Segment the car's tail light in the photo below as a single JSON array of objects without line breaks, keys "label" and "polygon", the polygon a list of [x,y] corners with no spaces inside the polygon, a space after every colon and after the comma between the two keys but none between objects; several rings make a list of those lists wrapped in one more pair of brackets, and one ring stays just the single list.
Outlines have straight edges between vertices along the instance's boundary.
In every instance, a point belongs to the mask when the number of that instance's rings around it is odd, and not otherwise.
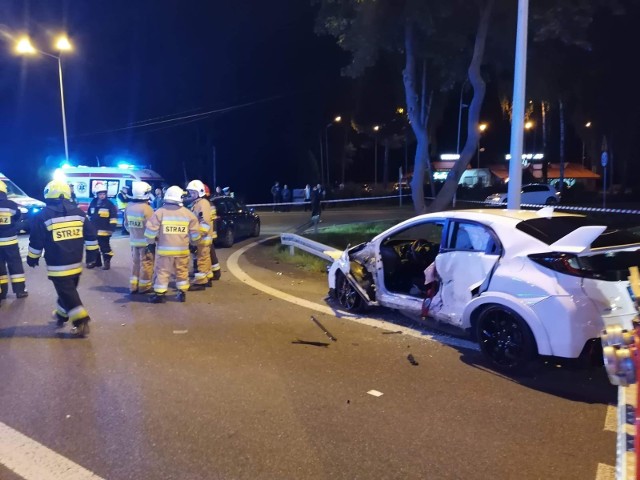
[{"label": "car's tail light", "polygon": [[598,279],[602,279],[603,275],[599,272],[591,268],[582,258],[572,254],[557,252],[550,252],[548,253],[532,254],[527,256],[533,261],[545,267],[563,274],[580,277]]}]

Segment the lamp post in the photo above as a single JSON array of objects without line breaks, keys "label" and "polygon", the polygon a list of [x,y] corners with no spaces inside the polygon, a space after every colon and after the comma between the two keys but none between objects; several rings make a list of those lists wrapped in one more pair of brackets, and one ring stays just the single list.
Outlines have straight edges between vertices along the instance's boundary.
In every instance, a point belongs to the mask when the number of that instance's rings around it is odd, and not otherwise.
[{"label": "lamp post", "polygon": [[72,47],[67,37],[65,36],[60,36],[55,43],[55,49],[60,53],[57,55],[51,54],[35,48],[28,37],[21,38],[16,45],[16,53],[23,55],[32,55],[38,53],[45,56],[56,59],[58,63],[59,85],[60,91],[63,131],[63,135],[65,151],[65,159],[68,164],[69,158],[67,132],[65,107],[61,55],[63,51],[70,51]]},{"label": "lamp post", "polygon": [[477,152],[477,167],[479,170],[480,166],[480,139],[483,132],[487,129],[488,125],[485,123],[481,123],[478,125],[479,135],[478,133]]},{"label": "lamp post", "polygon": [[[527,131],[531,130],[534,126],[535,125],[534,122],[530,121],[526,121],[524,124],[524,128],[526,132]],[[524,145],[524,153],[528,153],[526,151],[526,133],[525,136],[523,143]]]},{"label": "lamp post", "polygon": [[[586,161],[585,142],[584,138],[583,136],[582,143],[582,166],[584,169]],[[584,124],[585,128],[588,129],[591,127],[592,123],[589,121]]]},{"label": "lamp post", "polygon": [[326,186],[329,187],[330,179],[330,164],[329,159],[328,136],[328,129],[336,123],[340,123],[342,119],[341,116],[336,116],[331,122],[326,125],[325,130],[325,145],[326,167],[326,175],[327,177],[326,182]]},{"label": "lamp post", "polygon": [[468,82],[468,79],[466,79],[462,86],[460,93],[459,110],[458,125],[457,140],[457,144],[456,153],[459,154],[460,152],[460,143],[461,123],[461,119],[462,111],[463,107],[468,107],[468,105],[463,103],[463,94],[465,90],[466,86]]},{"label": "lamp post", "polygon": [[374,187],[377,187],[377,176],[378,158],[377,160],[378,154],[378,139],[377,132],[379,131],[380,127],[379,125],[375,125],[374,127],[373,125],[373,131],[375,132],[374,137]]}]

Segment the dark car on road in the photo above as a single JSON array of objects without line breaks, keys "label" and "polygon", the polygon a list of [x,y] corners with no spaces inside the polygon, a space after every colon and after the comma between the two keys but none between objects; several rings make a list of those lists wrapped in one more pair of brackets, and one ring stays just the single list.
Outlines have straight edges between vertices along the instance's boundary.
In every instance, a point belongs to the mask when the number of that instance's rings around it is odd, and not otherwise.
[{"label": "dark car on road", "polygon": [[250,236],[255,237],[260,236],[260,218],[256,212],[251,208],[247,208],[245,205],[234,198],[226,197],[215,197],[210,201],[215,207],[217,211],[216,231],[218,236],[216,242],[216,246],[231,247],[237,238]]}]

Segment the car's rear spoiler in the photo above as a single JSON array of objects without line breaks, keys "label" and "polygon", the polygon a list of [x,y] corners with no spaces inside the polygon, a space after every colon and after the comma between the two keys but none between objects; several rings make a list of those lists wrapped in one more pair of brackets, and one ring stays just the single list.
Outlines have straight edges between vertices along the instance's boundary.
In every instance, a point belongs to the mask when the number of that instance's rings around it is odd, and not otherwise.
[{"label": "car's rear spoiler", "polygon": [[590,246],[596,238],[602,234],[607,227],[605,226],[594,226],[583,226],[571,232],[549,246],[555,251],[579,254],[585,254],[589,252]]}]

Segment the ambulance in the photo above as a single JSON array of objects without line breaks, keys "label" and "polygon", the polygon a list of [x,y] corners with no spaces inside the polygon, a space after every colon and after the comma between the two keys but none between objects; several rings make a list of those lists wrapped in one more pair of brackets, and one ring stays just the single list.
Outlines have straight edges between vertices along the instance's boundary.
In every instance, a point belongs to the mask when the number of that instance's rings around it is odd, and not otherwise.
[{"label": "ambulance", "polygon": [[20,230],[27,232],[29,231],[29,225],[32,217],[44,208],[45,204],[41,201],[30,197],[12,181],[0,172],[0,179],[7,185],[7,194],[8,198],[17,204],[22,214],[20,222],[18,226]]},{"label": "ambulance", "polygon": [[[93,192],[96,184],[101,183],[107,185],[107,196],[117,206],[116,197],[122,187],[127,186],[131,192],[132,181],[143,181],[149,183],[154,189],[163,185],[165,181],[159,174],[152,170],[133,167],[99,167],[77,166],[65,166],[54,172],[55,177],[64,178],[66,182],[73,186],[77,202],[80,208],[87,212],[90,201],[96,196]],[[118,225],[122,225],[122,210],[118,216]]]}]

